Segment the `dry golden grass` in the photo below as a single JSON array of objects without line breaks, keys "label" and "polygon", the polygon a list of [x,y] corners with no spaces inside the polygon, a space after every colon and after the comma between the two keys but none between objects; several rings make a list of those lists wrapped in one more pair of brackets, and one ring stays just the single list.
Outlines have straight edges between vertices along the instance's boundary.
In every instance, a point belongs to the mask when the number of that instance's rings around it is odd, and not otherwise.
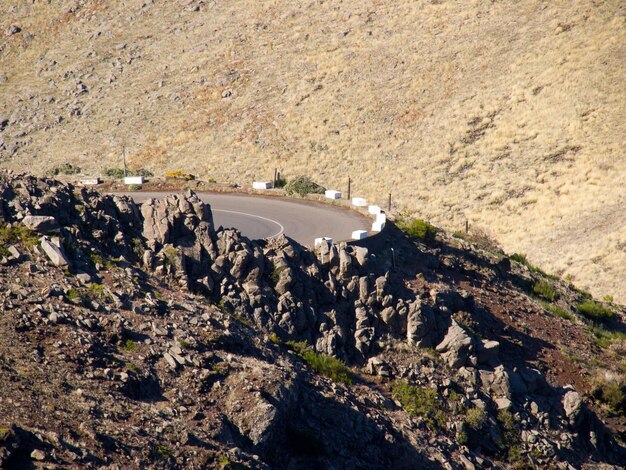
[{"label": "dry golden grass", "polygon": [[[410,208],[439,226],[458,230],[467,217],[475,227],[489,228],[506,250],[528,253],[530,261],[558,274],[570,274],[576,283],[600,296],[607,294],[626,302],[626,86],[626,7],[622,1],[446,1],[380,0],[308,2],[272,1],[203,2],[198,13],[187,7],[188,1],[146,2],[140,0],[92,2],[72,13],[64,13],[71,3],[27,5],[17,0],[3,0],[10,14],[0,21],[2,35],[9,24],[18,24],[34,38],[25,42],[23,33],[0,40],[0,74],[9,77],[0,87],[0,116],[21,115],[25,121],[8,127],[2,135],[5,141],[32,139],[11,159],[0,149],[1,165],[40,172],[67,160],[93,173],[118,165],[121,145],[127,145],[130,163],[159,173],[178,168],[205,178],[246,184],[255,177],[270,177],[277,166],[287,175],[308,174],[328,187],[344,188],[350,174],[355,192],[381,204],[392,191],[397,209]],[[88,85],[89,93],[71,96],[77,79]],[[82,116],[68,117],[70,107],[82,108]],[[67,122],[56,125],[55,116],[63,115]],[[13,137],[20,128],[27,136]]]}]

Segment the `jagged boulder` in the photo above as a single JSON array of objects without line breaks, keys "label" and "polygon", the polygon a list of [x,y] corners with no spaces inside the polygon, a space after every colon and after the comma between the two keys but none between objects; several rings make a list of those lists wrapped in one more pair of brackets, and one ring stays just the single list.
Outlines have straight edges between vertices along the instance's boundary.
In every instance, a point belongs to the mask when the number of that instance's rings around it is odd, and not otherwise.
[{"label": "jagged boulder", "polygon": [[473,344],[472,339],[467,333],[453,318],[451,325],[442,341],[436,346],[436,350],[440,353],[449,366],[453,368],[458,368],[465,365],[473,350]]},{"label": "jagged boulder", "polygon": [[434,343],[437,333],[435,317],[432,309],[429,305],[417,300],[410,304],[408,308],[406,333],[409,344],[419,347],[432,347]]},{"label": "jagged boulder", "polygon": [[51,216],[35,215],[27,215],[22,219],[22,223],[31,230],[46,234],[54,232],[58,232],[60,228],[58,223],[56,219]]}]

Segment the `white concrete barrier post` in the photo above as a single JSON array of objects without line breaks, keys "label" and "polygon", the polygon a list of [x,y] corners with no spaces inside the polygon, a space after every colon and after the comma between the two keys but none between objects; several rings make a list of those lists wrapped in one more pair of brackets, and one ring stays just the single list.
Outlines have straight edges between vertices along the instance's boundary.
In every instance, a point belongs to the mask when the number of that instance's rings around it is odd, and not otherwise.
[{"label": "white concrete barrier post", "polygon": [[384,229],[385,225],[385,222],[379,222],[375,221],[372,225],[372,231],[375,232],[380,232]]},{"label": "white concrete barrier post", "polygon": [[352,205],[353,205],[357,207],[363,207],[367,206],[367,202],[366,199],[358,197],[354,197],[353,199],[352,197]]},{"label": "white concrete barrier post", "polygon": [[376,222],[385,224],[387,219],[385,213],[378,213],[380,214],[376,214],[375,221]]},{"label": "white concrete barrier post", "polygon": [[319,238],[315,238],[314,243],[314,247],[316,247],[321,244],[325,242],[332,244],[333,240],[332,238],[328,237],[321,237]]},{"label": "white concrete barrier post", "polygon": [[341,199],[342,195],[341,191],[333,190],[326,190],[325,193],[325,197],[329,199],[335,199],[333,200],[340,199]]},{"label": "white concrete barrier post", "polygon": [[357,230],[352,232],[352,239],[357,240],[361,240],[366,238],[368,232],[365,230]]},{"label": "white concrete barrier post", "polygon": [[257,189],[261,190],[270,189],[272,188],[272,184],[271,182],[261,181],[257,181],[253,182],[253,189]]},{"label": "white concrete barrier post", "polygon": [[369,205],[368,208],[368,213],[374,215],[379,214],[383,211],[382,210],[378,205]]},{"label": "white concrete barrier post", "polygon": [[101,183],[100,178],[96,177],[94,178],[85,178],[80,180],[80,184],[85,185],[97,185]]},{"label": "white concrete barrier post", "polygon": [[129,185],[140,185],[144,183],[144,177],[142,176],[132,176],[130,177],[125,177],[124,180],[124,184]]}]

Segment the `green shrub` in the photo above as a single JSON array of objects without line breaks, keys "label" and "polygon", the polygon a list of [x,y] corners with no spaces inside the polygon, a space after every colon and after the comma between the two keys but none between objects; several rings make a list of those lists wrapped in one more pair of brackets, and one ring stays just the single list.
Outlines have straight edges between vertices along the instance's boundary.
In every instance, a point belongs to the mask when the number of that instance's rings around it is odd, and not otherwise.
[{"label": "green shrub", "polygon": [[89,283],[87,287],[89,292],[92,297],[98,299],[103,300],[106,296],[105,289],[104,285],[95,283]]},{"label": "green shrub", "polygon": [[520,443],[520,435],[514,415],[509,410],[499,410],[497,416],[497,420],[501,433],[501,441],[499,442],[499,446],[503,453],[505,453],[507,461],[511,464],[512,468],[527,468],[526,463],[526,459],[523,457],[519,443]]},{"label": "green shrub", "polygon": [[164,459],[168,459],[171,454],[170,449],[163,445],[157,445],[155,450],[158,456]]},{"label": "green shrub", "polygon": [[555,316],[571,321],[574,319],[573,315],[563,308],[555,304],[543,303],[543,309]]},{"label": "green shrub", "polygon": [[483,428],[487,421],[487,414],[484,408],[478,407],[467,410],[464,421],[469,427],[475,431],[478,431]]},{"label": "green shrub", "polygon": [[332,380],[342,382],[348,384],[352,384],[353,379],[350,371],[342,361],[334,357],[323,354],[316,353],[306,342],[287,341],[285,344],[293,351],[318,374],[331,378]]},{"label": "green shrub", "polygon": [[53,167],[48,173],[50,176],[67,175],[72,175],[81,173],[81,168],[73,165],[69,163],[64,163]]},{"label": "green shrub", "polygon": [[527,257],[525,254],[517,253],[512,253],[514,254],[510,255],[510,259],[524,265],[528,265]]},{"label": "green shrub", "polygon": [[614,301],[614,297],[611,295],[606,295],[602,297],[603,301],[608,302],[610,303]]},{"label": "green shrub", "polygon": [[1,223],[0,224],[0,256],[9,256],[8,247],[9,245],[18,244],[20,243],[30,249],[34,248],[39,242],[39,238],[32,233],[28,228],[21,224],[15,223],[10,227]]},{"label": "green shrub", "polygon": [[269,340],[272,344],[279,345],[281,344],[281,341],[279,337],[276,333],[272,332],[269,336]]},{"label": "green shrub", "polygon": [[134,254],[139,258],[143,257],[144,251],[145,251],[143,242],[140,238],[136,237],[131,240],[132,248]]},{"label": "green shrub", "polygon": [[124,170],[121,168],[108,168],[104,170],[104,175],[107,177],[116,179],[120,179],[124,178]]},{"label": "green shrub", "polygon": [[403,409],[410,415],[423,417],[430,428],[441,428],[445,423],[445,415],[443,410],[436,390],[426,387],[419,387],[413,386],[401,380],[392,387],[392,398],[400,403]]},{"label": "green shrub", "polygon": [[406,233],[412,238],[418,240],[429,243],[434,241],[436,236],[436,228],[429,223],[421,219],[413,218],[407,218],[409,219],[402,218],[397,222],[398,227]]},{"label": "green shrub", "polygon": [[84,300],[84,295],[82,292],[75,288],[70,288],[66,294],[66,296],[67,300],[72,301],[76,299],[79,299]]},{"label": "green shrub", "polygon": [[548,274],[539,267],[529,262],[526,255],[521,253],[514,253],[509,256],[510,259],[519,263],[527,267],[530,271],[535,272],[553,280],[558,280],[560,276],[551,275],[553,274]]},{"label": "green shrub", "polygon": [[[107,177],[115,179],[120,179],[124,178],[124,172],[123,168],[106,168],[103,174]],[[141,168],[136,170],[126,170],[126,176],[137,176],[150,177],[154,176],[153,173],[145,169]]]},{"label": "green shrub", "polygon": [[137,191],[141,190],[142,186],[139,184],[132,184],[128,186],[128,190],[131,191]]},{"label": "green shrub", "polygon": [[611,414],[618,415],[622,414],[626,412],[626,385],[615,380],[607,381],[609,380],[603,380],[595,386],[592,392],[593,397],[603,403]]},{"label": "green shrub", "polygon": [[297,176],[286,184],[284,187],[285,191],[288,195],[293,195],[294,193],[304,197],[308,194],[322,194],[325,192],[325,188],[312,181],[309,177],[305,176]]},{"label": "green shrub", "polygon": [[608,330],[603,327],[599,325],[593,325],[590,330],[594,337],[594,341],[599,347],[604,348],[610,346],[613,342],[618,341],[626,341],[626,332]]},{"label": "green shrub", "polygon": [[532,292],[539,297],[550,302],[554,301],[558,295],[551,283],[544,280],[539,280],[533,285]]},{"label": "green shrub", "polygon": [[577,311],[589,319],[595,321],[603,322],[609,320],[614,316],[613,312],[609,309],[596,302],[588,300],[582,303],[577,306]]},{"label": "green shrub", "polygon": [[123,344],[123,348],[127,351],[133,351],[137,349],[137,343],[130,339],[126,339]]}]

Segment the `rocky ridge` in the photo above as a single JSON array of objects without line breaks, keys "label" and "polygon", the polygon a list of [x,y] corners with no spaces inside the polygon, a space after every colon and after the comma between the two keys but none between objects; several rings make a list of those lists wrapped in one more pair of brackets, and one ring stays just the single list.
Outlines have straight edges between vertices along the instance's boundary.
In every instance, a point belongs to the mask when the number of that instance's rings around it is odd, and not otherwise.
[{"label": "rocky ridge", "polygon": [[[130,198],[105,195],[52,180],[3,172],[0,184],[0,215],[9,229],[28,228],[7,248],[0,268],[2,345],[0,465],[10,466],[36,461],[52,465],[120,468],[130,466],[189,467],[243,465],[253,468],[476,468],[520,465],[574,468],[593,462],[618,463],[625,454],[585,397],[584,385],[562,383],[563,377],[541,367],[539,356],[513,349],[510,329],[497,323],[495,302],[510,306],[509,315],[539,315],[522,289],[535,274],[515,268],[507,258],[496,261],[446,245],[433,248],[410,241],[393,227],[366,245],[326,244],[311,251],[284,237],[269,241],[250,241],[234,230],[214,227],[210,208],[190,192],[136,205]],[[314,375],[295,354],[302,341],[320,355],[337,357],[352,367],[349,384]],[[430,408],[411,411],[411,396]],[[522,349],[532,350],[532,334]]]}]

